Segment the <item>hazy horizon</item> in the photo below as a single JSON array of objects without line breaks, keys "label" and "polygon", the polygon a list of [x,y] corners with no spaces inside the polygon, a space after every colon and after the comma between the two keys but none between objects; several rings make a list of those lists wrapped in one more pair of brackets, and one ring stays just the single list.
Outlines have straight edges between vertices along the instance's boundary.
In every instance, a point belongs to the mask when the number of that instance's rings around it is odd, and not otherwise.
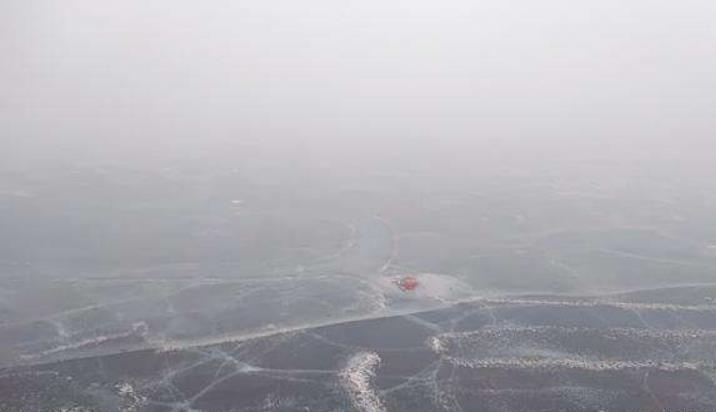
[{"label": "hazy horizon", "polygon": [[602,150],[628,157],[639,151],[661,153],[679,151],[683,159],[699,158],[714,148],[711,135],[716,125],[716,57],[711,48],[716,42],[715,5],[707,0],[573,3],[561,0],[500,2],[366,1],[270,2],[245,1],[181,2],[13,1],[0,4],[0,46],[5,57],[0,65],[0,118],[2,163],[115,162],[169,163],[180,158],[230,158],[252,147],[290,158],[305,155],[326,158],[372,157],[380,150],[393,151],[398,158],[413,156],[413,151],[427,162],[436,151],[447,158],[472,150],[476,156],[497,144],[516,151],[534,150],[537,156],[560,150],[558,157]]}]

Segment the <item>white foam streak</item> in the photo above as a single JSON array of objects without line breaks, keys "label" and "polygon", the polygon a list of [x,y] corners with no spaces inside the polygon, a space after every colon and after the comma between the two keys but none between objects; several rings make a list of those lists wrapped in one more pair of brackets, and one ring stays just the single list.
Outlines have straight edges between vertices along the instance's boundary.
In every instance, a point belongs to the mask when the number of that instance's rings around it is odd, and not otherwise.
[{"label": "white foam streak", "polygon": [[611,307],[628,310],[650,310],[673,311],[716,312],[716,305],[705,304],[701,305],[684,305],[660,303],[619,302],[607,300],[547,300],[537,299],[505,298],[486,298],[484,299],[476,299],[475,302],[480,302],[489,305],[514,306],[551,306],[574,307]]},{"label": "white foam streak", "polygon": [[445,360],[456,366],[471,368],[529,369],[578,369],[596,371],[613,371],[635,369],[656,369],[666,371],[693,370],[697,370],[704,365],[694,362],[684,362],[680,363],[668,362],[638,361],[615,361],[589,360],[577,357],[556,359],[552,358],[546,359],[534,359],[518,357],[516,358],[496,358],[470,359],[458,357],[444,357]]},{"label": "white foam streak", "polygon": [[349,359],[345,368],[340,372],[339,377],[344,388],[348,393],[355,407],[360,410],[366,412],[384,412],[386,410],[373,386],[373,380],[377,369],[381,361],[379,355],[373,352],[361,352],[356,354]]},{"label": "white foam streak", "polygon": [[145,322],[139,322],[131,326],[132,330],[126,332],[108,335],[101,335],[66,344],[56,346],[52,348],[36,353],[21,355],[21,359],[26,361],[40,359],[52,355],[68,351],[82,349],[87,347],[98,346],[113,340],[126,338],[134,336],[145,336],[147,327]]}]

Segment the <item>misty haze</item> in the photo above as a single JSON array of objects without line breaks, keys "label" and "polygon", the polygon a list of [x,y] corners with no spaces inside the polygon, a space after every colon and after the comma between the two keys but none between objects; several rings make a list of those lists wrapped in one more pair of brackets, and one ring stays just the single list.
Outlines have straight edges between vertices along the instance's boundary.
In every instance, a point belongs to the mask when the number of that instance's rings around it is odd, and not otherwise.
[{"label": "misty haze", "polygon": [[301,412],[539,412],[716,412],[716,3],[711,0],[653,1],[404,0],[212,1],[0,0],[0,412]]}]

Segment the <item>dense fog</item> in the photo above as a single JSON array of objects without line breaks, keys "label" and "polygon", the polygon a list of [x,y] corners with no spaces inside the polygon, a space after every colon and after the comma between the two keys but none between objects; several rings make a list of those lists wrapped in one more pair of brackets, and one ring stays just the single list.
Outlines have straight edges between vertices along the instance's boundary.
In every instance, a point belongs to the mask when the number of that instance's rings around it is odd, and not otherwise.
[{"label": "dense fog", "polygon": [[637,151],[679,150],[682,161],[703,154],[712,129],[715,109],[716,27],[712,24],[716,6],[708,0],[622,2],[614,0],[576,4],[567,0],[470,2],[400,1],[210,1],[107,2],[84,0],[30,2],[7,0],[0,5],[0,43],[4,57],[0,66],[3,163],[48,162],[168,162],[183,158],[230,159],[248,152],[246,146],[258,147],[283,161],[361,158],[368,162],[386,155],[404,160],[419,156],[423,162],[446,162],[457,156],[484,159],[480,152],[499,143],[511,146],[507,151],[529,151],[528,157],[557,153],[559,158],[597,151],[629,158]]},{"label": "dense fog", "polygon": [[106,411],[381,411],[482,410],[498,411],[569,410],[712,410],[716,404],[716,184],[716,139],[716,3],[712,0],[589,1],[279,0],[188,1],[0,0],[0,410]]}]

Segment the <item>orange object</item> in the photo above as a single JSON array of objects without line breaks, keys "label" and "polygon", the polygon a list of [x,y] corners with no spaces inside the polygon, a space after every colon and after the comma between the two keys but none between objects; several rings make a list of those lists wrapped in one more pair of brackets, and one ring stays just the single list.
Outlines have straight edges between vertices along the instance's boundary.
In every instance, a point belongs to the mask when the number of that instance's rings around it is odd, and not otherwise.
[{"label": "orange object", "polygon": [[407,276],[400,279],[399,279],[397,283],[400,288],[405,291],[412,291],[416,289],[419,285],[418,281],[415,277],[411,276]]}]

